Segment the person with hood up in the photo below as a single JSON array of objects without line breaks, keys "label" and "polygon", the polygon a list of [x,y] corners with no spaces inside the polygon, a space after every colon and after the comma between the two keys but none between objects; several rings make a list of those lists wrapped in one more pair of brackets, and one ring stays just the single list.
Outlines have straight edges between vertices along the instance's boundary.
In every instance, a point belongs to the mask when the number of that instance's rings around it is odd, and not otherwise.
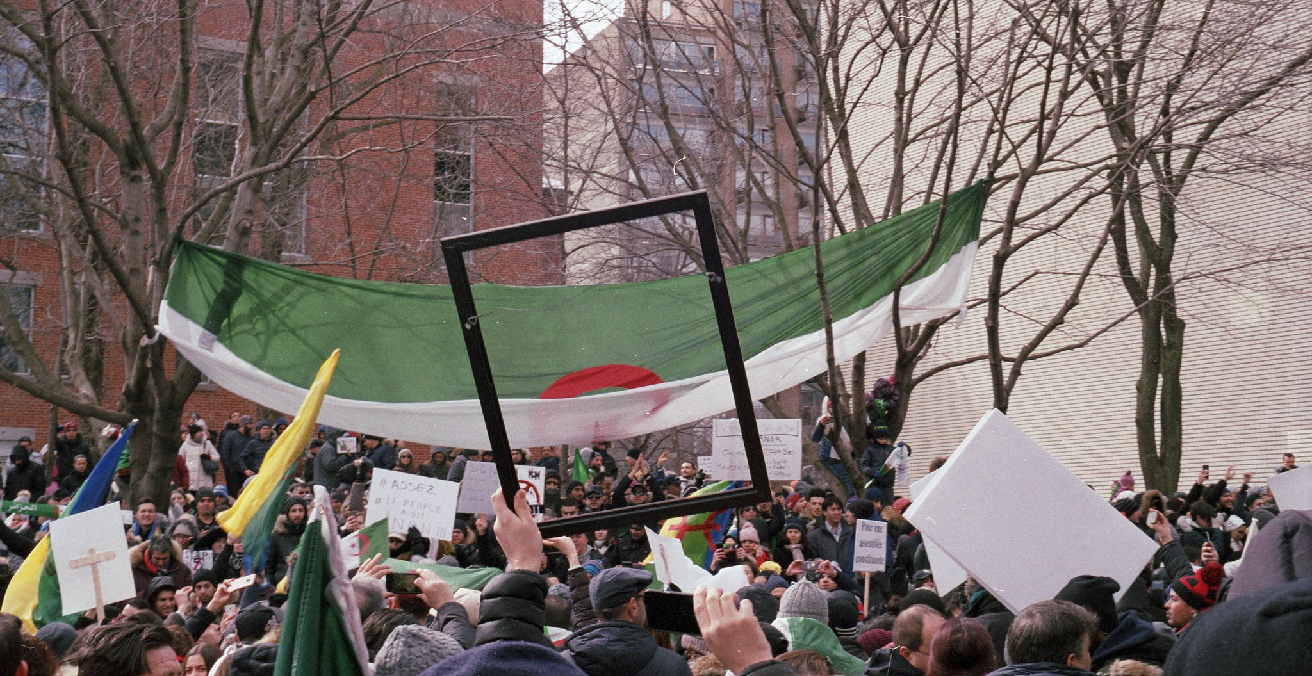
[{"label": "person with hood up", "polygon": [[449,471],[451,464],[449,458],[450,452],[447,448],[441,447],[433,447],[428,460],[419,466],[418,472],[420,476],[439,479],[443,480],[447,480]]},{"label": "person with hood up", "polygon": [[189,484],[186,488],[193,491],[203,488],[214,488],[214,476],[204,470],[204,461],[214,462],[219,454],[207,437],[205,428],[199,425],[193,424],[188,427],[188,433],[179,450],[179,454],[185,462],[189,479]]},{"label": "person with hood up", "polygon": [[1162,666],[1176,642],[1174,637],[1157,631],[1154,625],[1135,611],[1127,611],[1118,616],[1114,595],[1120,588],[1119,583],[1108,577],[1082,575],[1071,579],[1054,598],[1074,603],[1093,613],[1098,621],[1097,639],[1091,647],[1092,670],[1100,671],[1105,667],[1124,660],[1130,660],[1158,667]]},{"label": "person with hood up", "polygon": [[643,594],[652,580],[652,573],[618,566],[601,571],[589,584],[589,596],[594,612],[602,621],[587,627],[570,636],[566,642],[564,655],[590,676],[692,676],[687,661],[671,650],[659,647],[646,626],[646,608]]},{"label": "person with hood up", "polygon": [[4,500],[12,501],[17,499],[19,492],[26,490],[34,498],[42,494],[49,483],[43,467],[31,461],[30,453],[24,445],[20,444],[14,447],[11,456],[12,466],[5,477],[4,486]]},{"label": "person with hood up", "polygon": [[401,448],[398,452],[395,466],[391,469],[395,471],[410,474],[419,474],[420,465],[415,461],[413,453],[409,448]]},{"label": "person with hood up", "polygon": [[282,512],[275,522],[270,541],[265,573],[266,577],[275,585],[287,575],[289,567],[288,558],[299,545],[306,528],[308,509],[306,500],[295,498],[285,499]]}]

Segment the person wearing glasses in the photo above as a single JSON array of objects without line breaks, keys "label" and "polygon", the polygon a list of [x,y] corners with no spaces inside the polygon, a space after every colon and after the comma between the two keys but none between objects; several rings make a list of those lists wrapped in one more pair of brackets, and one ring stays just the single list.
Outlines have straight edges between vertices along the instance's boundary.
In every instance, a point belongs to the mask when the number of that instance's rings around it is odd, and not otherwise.
[{"label": "person wearing glasses", "polygon": [[931,607],[924,605],[914,605],[899,613],[893,627],[893,646],[877,651],[871,658],[866,676],[924,676],[929,668],[931,641],[945,621],[944,617]]}]

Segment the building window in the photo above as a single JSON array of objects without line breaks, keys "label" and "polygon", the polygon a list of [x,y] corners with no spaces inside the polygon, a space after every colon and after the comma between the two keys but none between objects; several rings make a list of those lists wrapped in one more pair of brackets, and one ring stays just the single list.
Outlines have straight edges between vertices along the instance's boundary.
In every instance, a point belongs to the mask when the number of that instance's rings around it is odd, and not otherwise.
[{"label": "building window", "polygon": [[[435,223],[437,239],[473,231],[472,217],[474,166],[473,149],[474,129],[471,122],[453,121],[439,124],[435,132],[433,195],[435,206]],[[438,88],[436,104],[437,114],[453,117],[469,116],[475,113],[473,90],[467,87],[445,83]]]},{"label": "building window", "polygon": [[[238,154],[241,132],[241,54],[211,49],[197,49],[197,58],[195,126],[193,130],[192,149],[193,176],[195,195],[198,196],[219,185],[227,178],[232,176]],[[220,200],[216,198],[205,204],[197,215],[197,228],[207,222],[217,209]],[[223,233],[221,227],[212,234],[211,242],[222,240]]]},{"label": "building window", "polygon": [[[21,58],[8,54],[0,54],[0,155],[3,159],[0,177],[0,230],[32,232],[41,230],[39,202],[42,195],[42,187],[30,178],[40,176],[43,167],[42,150],[46,137],[46,88]],[[23,36],[11,33],[5,37],[13,50],[36,56],[33,45]]]},{"label": "building window", "polygon": [[[31,320],[34,288],[30,286],[10,285],[0,285],[0,292],[6,293],[13,315],[22,331],[30,340],[31,332]],[[14,373],[28,373],[28,367],[18,353],[9,342],[5,334],[6,314],[0,312],[0,366]]]},{"label": "building window", "polygon": [[280,239],[274,248],[281,254],[306,254],[307,188],[310,177],[309,163],[297,162],[287,168],[274,173],[264,184],[261,195],[263,224],[262,236]]}]

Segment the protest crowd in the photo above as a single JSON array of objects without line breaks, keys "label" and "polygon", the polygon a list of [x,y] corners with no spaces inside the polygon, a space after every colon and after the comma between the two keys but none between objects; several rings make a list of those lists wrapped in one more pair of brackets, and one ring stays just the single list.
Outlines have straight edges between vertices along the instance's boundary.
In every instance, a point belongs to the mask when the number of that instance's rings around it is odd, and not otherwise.
[{"label": "protest crowd", "polygon": [[[319,426],[285,488],[265,554],[256,561],[217,518],[232,507],[290,421],[255,420],[237,411],[217,430],[195,414],[182,430],[169,502],[122,504],[136,598],[41,626],[34,635],[18,617],[0,613],[0,676],[163,676],[267,676],[274,673],[290,584],[307,528],[329,517],[363,552],[348,573],[371,668],[377,676],[492,674],[623,676],[842,674],[953,676],[1044,674],[1312,674],[1312,513],[1280,509],[1252,475],[1201,471],[1190,488],[1173,495],[1137,490],[1129,471],[1103,498],[1157,545],[1157,552],[1128,589],[1108,577],[1077,576],[1052,598],[1012,612],[972,577],[950,589],[937,583],[921,533],[902,516],[911,504],[898,475],[909,448],[893,445],[885,428],[870,427],[860,460],[869,483],[859,487],[832,454],[824,416],[813,432],[846,500],[814,479],[777,483],[771,501],[709,516],[699,528],[671,529],[669,521],[542,539],[537,518],[560,518],[688,496],[715,483],[690,462],[675,463],[601,441],[583,448],[549,447],[515,450],[515,463],[544,470],[541,506],[531,508],[523,490],[509,502],[495,492],[490,513],[458,513],[448,540],[430,539],[414,527],[361,538],[374,472],[384,470],[461,483],[471,463],[492,461],[490,451],[435,448],[425,459],[395,440]],[[644,599],[653,585],[649,531],[662,532],[686,538],[715,532],[699,564],[712,574],[740,566],[745,584],[735,590],[691,589],[698,634],[656,630]],[[28,439],[15,445],[4,473],[3,498],[10,503],[66,505],[96,465],[102,444],[86,441],[71,422],[48,447],[36,450]],[[44,535],[49,514],[9,513],[0,527],[0,591]],[[861,520],[885,523],[888,535],[884,571],[855,572],[854,531]],[[389,591],[390,573],[413,571],[413,590]],[[1296,469],[1295,456],[1286,453],[1276,473]],[[1015,494],[1016,509],[1044,509]]]}]

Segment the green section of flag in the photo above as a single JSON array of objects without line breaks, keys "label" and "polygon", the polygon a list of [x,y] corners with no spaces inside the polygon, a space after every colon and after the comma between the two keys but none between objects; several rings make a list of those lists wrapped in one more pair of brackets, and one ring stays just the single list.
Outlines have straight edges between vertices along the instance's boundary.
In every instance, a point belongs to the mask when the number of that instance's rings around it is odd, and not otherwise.
[{"label": "green section of flag", "polygon": [[[477,396],[451,291],[449,286],[386,283],[326,277],[192,243],[181,243],[166,294],[169,308],[214,334],[221,346],[262,372],[283,383],[309,383],[324,355],[339,347],[344,355],[329,390],[331,395],[349,400],[389,403],[475,400]],[[691,276],[631,284],[515,287],[481,284],[474,288],[481,329],[501,398],[535,399],[562,375],[609,364],[625,364],[649,369],[667,383],[725,370],[724,356],[705,277]],[[894,291],[898,279],[926,252],[939,217],[939,202],[932,203],[822,244],[829,302],[836,321],[872,307]],[[808,247],[727,270],[743,356],[749,359],[784,341],[813,334],[824,328],[812,254]],[[987,186],[982,182],[950,196],[942,229],[932,254],[911,281],[927,277],[977,239]],[[357,321],[362,312],[369,314],[371,330],[361,332]]]},{"label": "green section of flag", "polygon": [[421,568],[433,571],[446,582],[453,590],[462,589],[482,590],[492,579],[504,571],[489,567],[485,568],[469,569],[433,564],[419,564],[397,559],[389,559],[385,562],[396,572],[407,572]]},{"label": "green section of flag", "polygon": [[52,518],[56,518],[58,513],[57,506],[46,504],[10,501],[0,501],[0,513],[11,514],[20,514],[30,516]]},{"label": "green section of flag", "polygon": [[347,612],[359,612],[344,605],[342,593],[350,594],[349,582],[334,572],[330,558],[335,556],[340,563],[340,553],[325,540],[320,522],[316,521],[307,528],[300,545],[300,553],[293,570],[279,644],[274,676],[365,676],[366,672],[354,648],[354,640],[347,619]]},{"label": "green section of flag", "polygon": [[245,554],[255,567],[253,570],[264,570],[263,563],[271,541],[273,529],[281,513],[294,477],[294,464],[287,471],[271,493],[259,507],[241,535],[243,550]]},{"label": "green section of flag", "polygon": [[575,450],[572,464],[571,475],[571,480],[584,484],[588,483],[589,475],[587,469],[582,458],[582,454],[579,450]]},{"label": "green section of flag", "polygon": [[853,656],[844,649],[838,637],[831,628],[812,618],[790,617],[776,619],[773,625],[788,636],[790,650],[813,650],[826,656],[840,675],[861,676],[865,671],[865,662]]}]

